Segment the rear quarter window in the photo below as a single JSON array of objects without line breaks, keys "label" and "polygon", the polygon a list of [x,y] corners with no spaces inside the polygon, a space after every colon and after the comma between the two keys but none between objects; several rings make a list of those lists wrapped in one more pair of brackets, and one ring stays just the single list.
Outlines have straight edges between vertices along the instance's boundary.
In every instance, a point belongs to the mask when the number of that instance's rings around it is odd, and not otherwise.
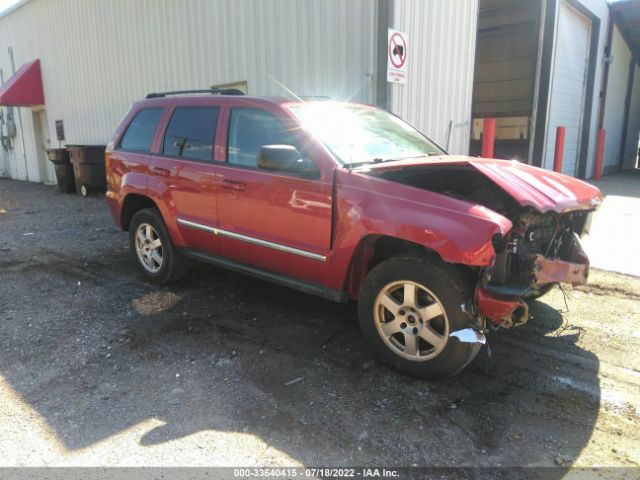
[{"label": "rear quarter window", "polygon": [[164,109],[161,107],[144,109],[139,111],[128,126],[120,142],[119,149],[135,152],[149,152],[155,132]]}]

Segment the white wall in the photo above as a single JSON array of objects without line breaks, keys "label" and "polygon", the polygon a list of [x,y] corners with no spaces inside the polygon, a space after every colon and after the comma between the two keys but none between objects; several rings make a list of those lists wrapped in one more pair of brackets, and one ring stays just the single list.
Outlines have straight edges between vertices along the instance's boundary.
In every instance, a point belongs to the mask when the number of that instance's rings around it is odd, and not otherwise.
[{"label": "white wall", "polygon": [[634,75],[633,87],[630,105],[627,134],[625,146],[623,169],[631,169],[635,167],[638,150],[638,143],[640,131],[640,68],[636,64]]},{"label": "white wall", "polygon": [[631,53],[624,40],[617,26],[614,26],[612,45],[613,62],[610,64],[605,107],[604,123],[603,127],[606,131],[606,136],[603,160],[603,171],[616,169],[620,160],[620,150],[624,127],[624,119],[625,105],[629,76],[629,68],[631,60]]},{"label": "white wall", "polygon": [[478,0],[403,0],[392,3],[391,27],[408,34],[408,83],[404,85],[394,84],[389,87],[389,106],[391,110],[412,124],[443,147],[447,148],[447,138],[450,120],[454,123],[449,149],[450,153],[467,154],[471,130],[471,112],[477,26]]},{"label": "white wall", "polygon": [[[67,144],[105,144],[132,102],[153,91],[180,89],[207,88],[214,84],[247,80],[250,95],[287,95],[287,88],[299,95],[324,95],[339,99],[369,102],[374,98],[375,79],[369,74],[374,72],[376,2],[368,0],[192,0],[188,2],[173,0],[32,0],[0,20],[0,64],[6,81],[11,72],[7,47],[13,47],[16,68],[38,57],[41,61],[49,134],[55,147],[55,119],[64,119]],[[25,178],[23,149],[30,165],[35,155],[30,109],[22,108],[22,116],[26,147],[19,144],[9,159],[12,177]],[[37,166],[29,166],[29,179],[37,179]]]}]

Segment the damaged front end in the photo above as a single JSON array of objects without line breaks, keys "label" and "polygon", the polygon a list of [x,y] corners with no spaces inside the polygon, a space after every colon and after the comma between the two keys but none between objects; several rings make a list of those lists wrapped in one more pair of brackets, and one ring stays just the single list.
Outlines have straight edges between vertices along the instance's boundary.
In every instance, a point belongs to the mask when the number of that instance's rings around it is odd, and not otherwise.
[{"label": "damaged front end", "polygon": [[585,284],[589,271],[589,262],[578,240],[588,229],[592,213],[602,201],[602,194],[597,188],[576,179],[513,161],[477,159],[469,157],[443,156],[438,159],[388,166],[383,164],[371,167],[370,174],[389,180],[464,201],[468,205],[479,205],[506,218],[513,224],[507,235],[495,235],[492,241],[495,257],[492,265],[478,270],[479,282],[475,295],[472,315],[482,327],[489,321],[503,327],[511,327],[528,322],[528,304],[524,301],[541,296],[557,283]]},{"label": "damaged front end", "polygon": [[508,328],[526,323],[528,318],[528,307],[524,300],[536,298],[546,292],[552,285],[563,282],[577,285],[586,284],[589,271],[589,261],[580,244],[579,238],[587,228],[591,212],[583,211],[564,213],[527,211],[516,216],[513,220],[513,228],[505,237],[497,236],[492,240],[496,256],[493,265],[483,270],[476,294],[477,313],[496,324]]}]

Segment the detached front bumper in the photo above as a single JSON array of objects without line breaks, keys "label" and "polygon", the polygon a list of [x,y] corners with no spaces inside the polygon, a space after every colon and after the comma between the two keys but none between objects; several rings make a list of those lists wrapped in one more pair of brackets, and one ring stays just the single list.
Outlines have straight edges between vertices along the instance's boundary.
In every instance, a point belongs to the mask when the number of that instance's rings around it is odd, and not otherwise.
[{"label": "detached front bumper", "polygon": [[[533,292],[550,283],[569,283],[575,286],[585,284],[588,278],[589,270],[589,260],[576,235],[568,260],[556,259],[550,259],[538,254],[533,259],[532,285],[524,292]],[[528,319],[528,305],[523,301],[522,294],[509,294],[493,291],[489,285],[478,287],[476,291],[476,303],[478,313],[498,325],[508,328],[526,323]]]},{"label": "detached front bumper", "polygon": [[536,255],[534,265],[535,287],[550,283],[570,283],[573,285],[582,285],[587,282],[589,271],[589,260],[580,243],[579,238],[575,235],[569,261],[558,259],[548,259],[541,255]]}]

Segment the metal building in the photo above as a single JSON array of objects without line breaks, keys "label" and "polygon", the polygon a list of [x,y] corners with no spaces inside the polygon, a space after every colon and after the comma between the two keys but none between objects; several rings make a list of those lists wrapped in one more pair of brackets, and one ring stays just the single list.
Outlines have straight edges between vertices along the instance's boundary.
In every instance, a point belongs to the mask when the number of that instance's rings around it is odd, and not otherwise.
[{"label": "metal building", "polygon": [[[38,77],[44,98],[11,99],[0,94],[0,176],[54,183],[53,170],[45,158],[45,148],[77,144],[105,144],[131,103],[154,91],[202,88],[233,83],[256,95],[322,97],[376,104],[399,114],[451,153],[476,153],[483,117],[498,117],[498,152],[550,169],[557,125],[566,126],[565,173],[587,178],[592,176],[598,128],[606,128],[605,172],[634,164],[640,123],[640,82],[635,74],[637,56],[605,0],[189,0],[23,0],[0,16],[0,84],[26,84],[25,76]],[[403,31],[407,39],[407,83],[387,83],[387,28]],[[621,2],[640,10],[637,0]]]},{"label": "metal building", "polygon": [[563,173],[589,179],[594,174],[598,132],[601,128],[606,132],[603,162],[604,174],[635,166],[638,148],[640,91],[633,80],[640,48],[632,46],[620,27],[623,17],[615,13],[619,10],[640,16],[640,1],[624,0],[610,5],[603,0],[480,0],[474,88],[472,153],[478,151],[478,141],[482,133],[482,118],[497,117],[498,132],[496,150],[506,155],[546,168],[553,168],[557,129],[562,126],[565,130]]},{"label": "metal building", "polygon": [[[62,144],[105,144],[132,102],[152,91],[201,88],[244,81],[250,95],[317,96],[368,103],[380,102],[412,123],[453,152],[467,153],[469,137],[477,0],[412,0],[397,3],[384,0],[195,0],[188,2],[173,0],[25,0],[0,17],[0,69],[6,82],[20,66],[39,59],[45,104],[22,107],[4,107],[4,117],[13,116],[18,130],[11,146],[0,153],[0,171],[13,178],[53,182],[53,173],[45,158],[45,148],[58,146],[56,122],[65,129]],[[384,69],[380,67],[380,37],[386,38],[387,27],[404,28],[411,43],[409,84],[387,87]]]}]

